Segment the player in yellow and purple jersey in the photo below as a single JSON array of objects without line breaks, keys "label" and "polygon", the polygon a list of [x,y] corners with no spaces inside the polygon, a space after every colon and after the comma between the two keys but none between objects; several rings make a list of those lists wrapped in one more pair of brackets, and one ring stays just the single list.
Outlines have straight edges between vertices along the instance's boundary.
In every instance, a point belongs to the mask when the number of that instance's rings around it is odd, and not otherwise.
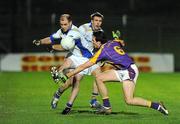
[{"label": "player in yellow and purple jersey", "polygon": [[156,110],[157,110],[165,115],[168,115],[168,111],[161,102],[154,102],[144,99],[140,97],[135,97],[134,94],[136,83],[136,81],[138,77],[138,68],[128,55],[129,54],[125,53],[122,47],[122,43],[121,40],[114,40],[106,42],[107,41],[103,36],[103,32],[99,31],[100,32],[95,32],[93,35],[93,44],[95,48],[100,48],[90,60],[83,64],[79,66],[74,70],[66,74],[60,73],[59,74],[59,78],[64,82],[70,77],[87,68],[90,67],[98,62],[102,61],[106,61],[114,65],[115,69],[109,70],[108,70],[97,75],[96,76],[96,80],[98,88],[103,100],[103,106],[99,107],[99,108],[98,112],[101,113],[110,114],[112,110],[111,109],[110,101],[109,100],[107,88],[106,89],[105,82],[108,81],[118,81],[122,82],[124,96],[125,102],[129,105],[141,106],[146,107],[152,108]]}]

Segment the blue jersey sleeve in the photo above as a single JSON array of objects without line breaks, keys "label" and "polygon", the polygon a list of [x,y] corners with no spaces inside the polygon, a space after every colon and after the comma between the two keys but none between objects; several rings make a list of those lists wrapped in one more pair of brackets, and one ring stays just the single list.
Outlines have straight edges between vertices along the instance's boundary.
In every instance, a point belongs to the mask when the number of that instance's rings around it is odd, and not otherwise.
[{"label": "blue jersey sleeve", "polygon": [[61,30],[60,29],[55,33],[54,33],[51,35],[50,36],[51,44],[59,44],[62,38],[61,37]]}]

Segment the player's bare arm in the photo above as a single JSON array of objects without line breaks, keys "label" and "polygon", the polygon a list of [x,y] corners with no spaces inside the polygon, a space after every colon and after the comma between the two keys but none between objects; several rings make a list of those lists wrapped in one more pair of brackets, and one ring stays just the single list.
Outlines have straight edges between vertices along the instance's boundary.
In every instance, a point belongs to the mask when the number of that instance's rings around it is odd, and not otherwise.
[{"label": "player's bare arm", "polygon": [[51,44],[51,42],[50,37],[48,37],[38,40],[33,40],[33,44],[35,44],[37,46],[42,45],[46,45]]},{"label": "player's bare arm", "polygon": [[81,65],[74,70],[68,73],[67,74],[68,77],[70,77],[74,75],[75,75],[83,70],[84,70],[89,67],[90,67],[96,63],[92,63],[91,61],[87,61],[87,62]]},{"label": "player's bare arm", "polygon": [[52,49],[55,50],[60,51],[64,51],[65,49],[59,44],[54,44],[56,45],[52,45]]}]

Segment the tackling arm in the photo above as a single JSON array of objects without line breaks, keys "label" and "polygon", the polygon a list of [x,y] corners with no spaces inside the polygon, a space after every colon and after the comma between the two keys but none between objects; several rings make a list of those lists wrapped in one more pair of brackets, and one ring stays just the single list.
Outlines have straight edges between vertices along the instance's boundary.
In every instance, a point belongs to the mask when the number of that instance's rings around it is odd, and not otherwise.
[{"label": "tackling arm", "polygon": [[77,67],[77,68],[70,72],[66,74],[68,78],[69,77],[74,76],[75,75],[83,70],[84,70],[89,67],[93,66],[95,63],[90,62],[92,61],[87,61],[87,62]]},{"label": "tackling arm", "polygon": [[52,69],[51,72],[53,78],[55,82],[56,83],[60,82],[59,81],[63,83],[64,83],[71,77],[75,75],[85,69],[92,66],[93,65],[95,64],[90,61],[87,62],[79,66],[74,70],[66,74],[65,74],[61,71],[62,72],[58,72],[57,69]]}]

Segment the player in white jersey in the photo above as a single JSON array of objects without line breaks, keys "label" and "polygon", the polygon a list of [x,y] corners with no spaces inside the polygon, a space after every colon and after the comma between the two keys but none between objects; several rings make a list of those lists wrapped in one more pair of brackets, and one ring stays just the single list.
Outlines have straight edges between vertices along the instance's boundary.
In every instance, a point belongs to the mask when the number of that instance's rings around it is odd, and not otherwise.
[{"label": "player in white jersey", "polygon": [[[90,19],[91,17],[91,22],[83,24],[84,25],[79,26],[79,30],[82,36],[83,36],[82,38],[82,42],[83,46],[85,46],[93,55],[95,51],[95,50],[93,46],[92,40],[93,32],[99,31],[103,31],[101,27],[103,19],[104,19],[104,17],[101,13],[97,12],[96,12],[92,14],[91,13]],[[95,82],[93,88],[92,97],[90,103],[91,107],[94,107],[94,104],[95,106],[97,101],[96,96],[98,96],[98,92]]]},{"label": "player in white jersey", "polygon": [[[81,40],[81,35],[78,29],[78,28],[73,25],[72,24],[72,20],[70,15],[68,14],[62,14],[60,18],[60,23],[61,29],[60,29],[49,37],[38,40],[34,40],[33,43],[38,46],[39,45],[48,44],[52,44],[52,48],[56,50],[63,50],[62,46],[59,43],[63,37],[70,36],[75,40],[75,48],[72,50],[71,51],[72,55],[70,57],[66,58],[63,64],[58,70],[59,71],[70,68],[74,68],[87,61],[88,61],[88,58],[92,57],[92,56],[91,52],[82,45]],[[62,114],[66,114],[70,111],[74,101],[79,91],[79,83],[82,78],[83,75],[86,74],[90,74],[95,75],[101,72],[100,71],[98,64],[93,67],[88,69],[83,72],[76,75],[75,77],[75,81],[73,84],[71,95],[66,107]],[[57,106],[58,101],[61,95],[66,89],[70,87],[70,84],[72,84],[72,79],[65,84],[61,86],[60,87],[55,93],[53,99],[51,103],[52,108],[56,108]],[[68,112],[67,110],[68,107]]]},{"label": "player in white jersey", "polygon": [[[63,14],[60,18],[60,23],[61,29],[60,29],[55,33],[53,34],[49,37],[44,38],[39,40],[35,40],[32,42],[38,46],[39,45],[47,44],[51,44],[53,49],[58,50],[65,50],[58,44],[62,41],[60,40],[68,36],[72,37],[75,41],[75,45],[76,44],[74,49],[70,50],[71,53],[76,56],[84,57],[88,58],[93,55],[82,45],[81,40],[81,35],[77,27],[72,24],[72,21],[68,14]],[[70,22],[67,21],[69,20]]]},{"label": "player in white jersey", "polygon": [[92,42],[93,31],[94,32],[99,31],[103,31],[101,27],[103,19],[104,19],[104,17],[101,13],[97,12],[96,12],[92,14],[91,15],[91,22],[83,24],[84,25],[79,26],[79,30],[83,37],[83,39],[82,43],[89,51],[93,52],[94,48]]}]

